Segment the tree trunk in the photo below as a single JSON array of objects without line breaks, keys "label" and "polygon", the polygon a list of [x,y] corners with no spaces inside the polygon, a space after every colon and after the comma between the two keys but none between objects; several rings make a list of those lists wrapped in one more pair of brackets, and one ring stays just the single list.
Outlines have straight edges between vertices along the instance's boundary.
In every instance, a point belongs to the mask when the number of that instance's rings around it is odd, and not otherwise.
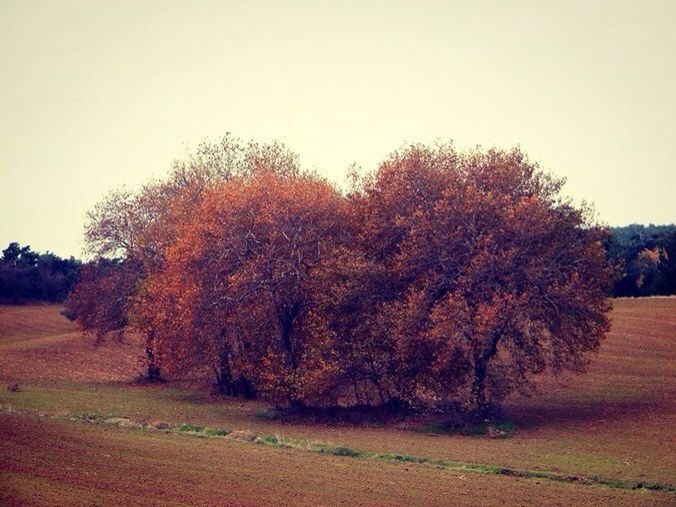
[{"label": "tree trunk", "polygon": [[214,391],[215,393],[225,395],[233,395],[232,386],[227,373],[217,367],[214,367],[215,378]]},{"label": "tree trunk", "polygon": [[281,344],[288,358],[291,368],[295,371],[298,367],[298,361],[294,347],[292,338],[294,325],[295,321],[299,314],[301,307],[299,304],[290,305],[284,304],[277,306],[276,311],[281,337]]},{"label": "tree trunk", "polygon": [[303,401],[297,398],[293,397],[289,399],[289,405],[292,410],[297,411],[301,411],[305,409],[306,407]]},{"label": "tree trunk", "polygon": [[294,316],[290,314],[286,314],[280,319],[282,340],[283,345],[289,359],[292,369],[296,371],[297,363],[292,342],[292,335]]},{"label": "tree trunk", "polygon": [[474,377],[471,390],[470,399],[470,417],[474,422],[478,422],[486,418],[489,412],[489,407],[485,391],[485,384],[488,359],[481,358],[475,359],[474,373]]},{"label": "tree trunk", "polygon": [[490,360],[497,354],[497,350],[498,344],[502,336],[505,326],[503,326],[495,330],[487,347],[482,353],[476,353],[474,359],[474,376],[470,396],[470,417],[474,422],[478,422],[487,418],[490,414],[489,408],[490,408],[489,402],[486,396],[486,382],[487,372]]},{"label": "tree trunk", "polygon": [[228,351],[225,347],[219,355],[219,360],[217,364],[213,366],[213,369],[216,381],[214,385],[214,391],[219,394],[230,396],[242,396],[248,399],[254,399],[256,396],[256,389],[254,384],[246,377],[240,374],[238,377],[234,378],[230,365],[230,359]]},{"label": "tree trunk", "polygon": [[146,359],[146,380],[150,382],[157,382],[161,380],[161,371],[156,358],[153,348],[154,336],[149,334],[146,339],[145,351]]},{"label": "tree trunk", "polygon": [[227,350],[222,349],[219,354],[218,363],[213,367],[216,379],[216,382],[214,386],[216,392],[225,395],[235,395],[233,385],[228,358]]},{"label": "tree trunk", "polygon": [[362,404],[361,396],[360,395],[358,389],[357,382],[355,381],[353,381],[353,387],[355,395],[355,398],[358,406],[361,406]]}]

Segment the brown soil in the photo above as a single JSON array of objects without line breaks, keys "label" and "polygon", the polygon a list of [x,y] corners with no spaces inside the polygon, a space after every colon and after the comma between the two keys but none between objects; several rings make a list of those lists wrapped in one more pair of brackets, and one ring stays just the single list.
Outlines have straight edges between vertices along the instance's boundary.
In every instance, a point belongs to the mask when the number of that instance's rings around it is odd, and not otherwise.
[{"label": "brown soil", "polygon": [[[123,343],[95,344],[93,338],[85,338],[51,306],[0,308],[0,405],[10,405],[32,413],[63,413],[86,412],[145,420],[161,419],[173,423],[188,422],[331,443],[378,453],[399,453],[423,457],[619,479],[676,484],[676,305],[676,298],[615,300],[613,329],[586,374],[558,381],[540,378],[538,394],[530,398],[515,397],[506,403],[506,415],[516,424],[517,434],[505,440],[429,434],[410,431],[409,424],[396,428],[279,423],[255,417],[265,404],[212,397],[200,390],[184,389],[174,382],[160,387],[132,386],[129,382],[137,373],[141,344],[131,336]],[[644,505],[675,504],[673,494],[616,490],[508,477],[456,473],[427,466],[385,463],[326,456],[223,439],[211,440],[90,425],[13,414],[0,416],[0,504],[134,504],[158,502],[164,504],[356,504],[557,505],[592,504]],[[4,386],[19,382],[20,392],[9,392]]]},{"label": "brown soil", "polygon": [[418,465],[376,463],[348,458],[315,455],[300,451],[273,448],[225,439],[209,439],[106,428],[94,425],[67,423],[14,415],[0,415],[0,432],[4,436],[0,448],[0,501],[5,505],[357,505],[585,505],[642,506],[668,505],[674,496],[666,494],[634,492],[506,477],[456,473]]}]

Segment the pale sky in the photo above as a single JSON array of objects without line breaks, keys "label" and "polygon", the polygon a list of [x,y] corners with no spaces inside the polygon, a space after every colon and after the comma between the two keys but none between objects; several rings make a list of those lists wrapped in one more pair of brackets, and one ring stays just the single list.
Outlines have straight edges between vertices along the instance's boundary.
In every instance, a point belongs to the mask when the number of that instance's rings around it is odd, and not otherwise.
[{"label": "pale sky", "polygon": [[111,189],[124,185],[134,188],[151,177],[165,175],[172,161],[200,142],[232,132],[236,137],[283,141],[301,156],[302,162],[341,183],[351,163],[370,169],[402,143],[452,139],[460,149],[481,145],[507,148],[518,144],[545,169],[568,179],[565,194],[594,202],[601,221],[611,224],[676,222],[676,1],[489,1],[485,2],[365,1],[303,2],[267,1],[16,1],[0,0],[0,250],[13,240],[62,255],[81,255],[84,214]]}]

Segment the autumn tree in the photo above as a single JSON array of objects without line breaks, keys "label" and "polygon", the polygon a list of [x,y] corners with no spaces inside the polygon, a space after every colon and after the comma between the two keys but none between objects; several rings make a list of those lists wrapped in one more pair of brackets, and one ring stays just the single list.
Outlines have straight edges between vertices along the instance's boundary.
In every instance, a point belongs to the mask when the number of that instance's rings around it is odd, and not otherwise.
[{"label": "autumn tree", "polygon": [[580,372],[608,329],[609,293],[612,277],[603,246],[605,231],[594,223],[590,209],[574,206],[559,194],[563,182],[540,171],[520,151],[478,150],[459,155],[449,144],[434,147],[414,146],[392,155],[378,170],[360,180],[352,198],[363,220],[359,241],[366,248],[369,258],[386,267],[386,285],[376,327],[386,325],[392,336],[383,345],[390,394],[415,403],[434,403],[450,396],[459,396],[475,417],[484,417],[488,412],[490,400],[500,400],[511,391],[527,386],[530,376],[548,368],[556,374],[566,369]]},{"label": "autumn tree", "polygon": [[[89,212],[85,233],[87,253],[95,259],[121,259],[125,267],[123,285],[135,288],[125,293],[128,299],[122,304],[108,305],[107,312],[93,311],[95,306],[104,307],[111,302],[104,299],[89,306],[73,301],[70,307],[79,311],[75,317],[83,329],[101,335],[102,331],[108,329],[112,320],[143,334],[145,338],[145,353],[147,360],[147,377],[152,380],[159,375],[159,365],[155,347],[154,323],[147,312],[134,312],[142,283],[152,273],[162,268],[166,251],[173,242],[176,227],[179,218],[176,213],[179,207],[186,216],[200,202],[205,191],[236,175],[251,174],[260,166],[275,168],[278,172],[291,174],[298,171],[296,156],[279,143],[263,144],[242,141],[229,135],[217,141],[203,143],[185,159],[176,161],[167,178],[150,182],[137,191],[122,189],[111,192]],[[73,295],[86,292],[92,297],[105,294],[104,287],[112,281],[111,276],[97,277],[93,275],[101,270],[93,269],[83,277],[83,288]],[[148,293],[143,293],[143,302],[148,303]],[[102,285],[99,290],[94,290],[98,279]],[[112,313],[115,309],[119,312],[113,320]]]},{"label": "autumn tree", "polygon": [[[295,406],[354,404],[429,407],[458,402],[475,418],[486,417],[492,403],[529,386],[534,375],[544,372],[582,371],[608,329],[608,294],[614,278],[603,247],[606,235],[587,206],[575,206],[561,195],[562,181],[543,173],[518,150],[457,152],[451,145],[413,146],[394,153],[375,171],[357,177],[347,196],[314,174],[301,170],[294,155],[279,144],[261,145],[225,138],[219,143],[201,145],[191,157],[176,164],[167,179],[147,185],[137,193],[115,193],[93,211],[87,231],[88,243],[97,256],[119,256],[125,269],[117,321],[93,305],[81,318],[82,327],[113,329],[106,321],[144,333],[151,363],[173,373],[212,370],[219,391],[229,394],[260,394],[276,402]],[[105,291],[84,282],[73,297],[89,292],[99,298]],[[104,288],[112,279],[105,270],[100,278]]]},{"label": "autumn tree", "polygon": [[77,284],[64,304],[63,314],[68,318],[76,322],[82,331],[94,334],[98,343],[102,342],[107,335],[114,334],[116,338],[120,339],[125,328],[128,324],[128,306],[131,296],[135,290],[137,268],[130,263],[116,259],[101,258],[96,261],[85,264],[80,271]]},{"label": "autumn tree", "polygon": [[[344,197],[325,181],[308,174],[285,176],[274,169],[260,171],[250,177],[236,178],[223,183],[206,193],[201,204],[181,226],[174,245],[168,250],[166,268],[149,279],[146,289],[152,300],[162,302],[159,308],[145,309],[166,319],[157,327],[163,330],[160,348],[168,357],[167,363],[177,367],[211,365],[216,373],[217,385],[225,392],[238,392],[237,382],[250,382],[255,389],[272,399],[298,405],[310,400],[317,401],[329,391],[331,368],[324,354],[332,349],[320,320],[313,319],[313,276],[349,237],[348,205]],[[169,314],[163,311],[168,302],[172,310]]]},{"label": "autumn tree", "polygon": [[[164,246],[157,243],[153,234],[154,226],[161,218],[168,201],[157,184],[150,184],[135,192],[124,189],[111,192],[90,211],[85,229],[86,250],[95,259],[84,267],[79,280],[66,303],[66,314],[75,320],[83,331],[95,333],[100,343],[109,334],[119,337],[128,329],[131,320],[130,312],[139,284],[161,255]],[[145,361],[144,378],[148,381],[160,380],[160,368],[154,351],[153,334],[146,334],[144,350]]]}]

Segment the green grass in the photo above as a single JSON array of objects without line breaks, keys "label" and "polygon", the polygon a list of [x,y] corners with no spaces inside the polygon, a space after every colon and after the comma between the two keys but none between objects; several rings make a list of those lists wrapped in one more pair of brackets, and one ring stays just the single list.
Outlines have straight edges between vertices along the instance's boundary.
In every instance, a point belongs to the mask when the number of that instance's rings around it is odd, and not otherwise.
[{"label": "green grass", "polygon": [[80,413],[78,414],[72,414],[70,419],[78,420],[86,422],[99,422],[105,419],[106,417],[99,414]]},{"label": "green grass", "polygon": [[204,431],[206,435],[211,436],[226,436],[231,432],[228,430],[223,428],[219,428],[216,427],[212,428],[206,428]]},{"label": "green grass", "polygon": [[513,437],[516,433],[516,426],[512,423],[507,421],[495,422],[485,422],[468,426],[460,425],[451,426],[443,424],[435,424],[424,426],[415,430],[420,433],[424,433],[442,435],[460,435],[478,437],[491,436],[491,438],[508,438]]},{"label": "green grass", "polygon": [[280,413],[277,409],[273,408],[264,408],[256,411],[255,414],[256,419],[263,421],[274,421],[279,419]]},{"label": "green grass", "polygon": [[279,446],[281,442],[280,441],[278,437],[274,435],[265,435],[258,438],[259,442],[267,445],[274,446]]},{"label": "green grass", "polygon": [[473,426],[468,433],[472,436],[486,436],[493,430],[498,432],[500,434],[496,438],[509,438],[515,435],[516,431],[516,428],[513,423],[507,421],[492,423],[483,423]]},{"label": "green grass", "polygon": [[429,463],[430,459],[423,457],[419,457],[413,456],[406,454],[378,454],[374,456],[374,459],[385,461],[392,461],[410,463],[416,463],[420,464]]},{"label": "green grass", "polygon": [[205,428],[204,426],[194,424],[184,423],[178,427],[178,431],[183,432],[201,433],[204,432]]},{"label": "green grass", "polygon": [[353,458],[365,456],[366,455],[364,452],[352,449],[348,447],[342,446],[333,447],[331,446],[322,446],[318,452],[329,454],[334,456],[353,457]]}]

